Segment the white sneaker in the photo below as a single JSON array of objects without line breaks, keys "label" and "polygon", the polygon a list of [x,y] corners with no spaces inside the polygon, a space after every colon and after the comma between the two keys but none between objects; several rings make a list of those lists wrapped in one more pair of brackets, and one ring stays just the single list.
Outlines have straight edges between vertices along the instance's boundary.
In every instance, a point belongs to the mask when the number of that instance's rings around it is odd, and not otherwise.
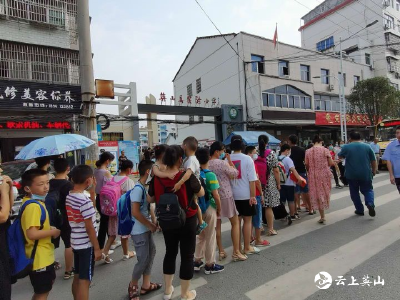
[{"label": "white sneaker", "polygon": [[117,241],[116,241],[112,244],[110,248],[111,250],[115,250],[117,247],[121,246],[121,241],[119,240]]},{"label": "white sneaker", "polygon": [[172,285],[171,289],[171,293],[169,294],[164,294],[163,296],[163,300],[168,300],[172,299],[172,297],[174,292],[174,288]]}]

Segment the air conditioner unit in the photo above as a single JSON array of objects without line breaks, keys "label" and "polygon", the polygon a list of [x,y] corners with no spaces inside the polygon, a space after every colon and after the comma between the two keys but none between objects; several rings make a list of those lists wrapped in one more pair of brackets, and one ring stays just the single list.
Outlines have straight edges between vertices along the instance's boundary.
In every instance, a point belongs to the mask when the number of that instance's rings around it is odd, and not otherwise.
[{"label": "air conditioner unit", "polygon": [[390,67],[390,72],[393,73],[396,71],[396,66],[392,65]]},{"label": "air conditioner unit", "polygon": [[384,24],[384,30],[389,30],[390,28],[391,27],[387,24]]},{"label": "air conditioner unit", "polygon": [[331,84],[328,86],[328,90],[331,91],[333,91],[335,87],[333,86],[335,85]]},{"label": "air conditioner unit", "polygon": [[374,65],[374,61],[371,61],[369,68],[370,66],[370,70],[374,70],[375,69]]},{"label": "air conditioner unit", "polygon": [[291,77],[288,75],[284,75],[283,78],[288,79]]}]

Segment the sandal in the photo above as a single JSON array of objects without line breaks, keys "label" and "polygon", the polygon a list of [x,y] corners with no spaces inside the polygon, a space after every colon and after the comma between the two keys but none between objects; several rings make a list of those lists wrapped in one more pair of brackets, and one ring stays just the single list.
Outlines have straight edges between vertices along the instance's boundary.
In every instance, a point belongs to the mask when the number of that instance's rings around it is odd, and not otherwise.
[{"label": "sandal", "polygon": [[150,283],[150,284],[149,288],[144,288],[142,285],[140,292],[140,294],[141,296],[146,295],[154,291],[158,290],[162,288],[162,284],[156,283]]},{"label": "sandal", "polygon": [[140,292],[139,294],[139,289],[138,285],[132,285],[130,282],[128,289],[129,300],[139,300]]},{"label": "sandal", "polygon": [[266,240],[263,240],[261,244],[260,243],[256,243],[255,246],[259,247],[263,247],[271,245],[270,244],[270,242]]},{"label": "sandal", "polygon": [[257,249],[259,248],[253,246],[253,250],[248,252],[243,253],[246,255],[260,254],[260,249]]},{"label": "sandal", "polygon": [[272,230],[268,232],[267,235],[268,236],[273,236],[278,234],[276,230]]},{"label": "sandal", "polygon": [[325,219],[321,219],[317,222],[321,224],[326,224],[326,220]]},{"label": "sandal", "polygon": [[110,258],[109,255],[105,255],[103,252],[102,257],[102,258],[106,264],[109,264],[113,262],[113,259]]},{"label": "sandal", "polygon": [[242,254],[240,257],[238,254],[233,254],[232,257],[232,259],[234,262],[243,261],[247,260],[248,258],[247,256]]},{"label": "sandal", "polygon": [[66,271],[64,274],[64,280],[68,280],[73,277],[74,277],[74,271],[72,270],[68,272]]},{"label": "sandal", "polygon": [[134,251],[128,251],[128,254],[127,255],[123,255],[123,261],[126,261],[136,256],[136,252]]},{"label": "sandal", "polygon": [[225,259],[226,257],[227,259],[227,255],[225,251],[221,251],[223,252],[219,252],[219,261],[221,261]]},{"label": "sandal", "polygon": [[61,263],[57,261],[56,262],[55,260],[54,265],[55,270],[60,270],[62,267]]}]

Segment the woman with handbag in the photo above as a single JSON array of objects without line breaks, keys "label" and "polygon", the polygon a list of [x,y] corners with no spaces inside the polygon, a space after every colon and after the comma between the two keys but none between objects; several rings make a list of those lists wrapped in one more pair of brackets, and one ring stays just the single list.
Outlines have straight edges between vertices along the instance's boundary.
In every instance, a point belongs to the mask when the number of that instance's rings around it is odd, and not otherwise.
[{"label": "woman with handbag", "polygon": [[331,172],[330,167],[334,165],[334,162],[328,149],[324,148],[322,140],[319,135],[315,135],[313,142],[314,146],[306,151],[305,161],[309,176],[309,191],[311,203],[313,209],[319,209],[321,219],[317,222],[321,224],[326,224],[325,214],[325,210],[329,208],[330,198],[332,173]]},{"label": "woman with handbag", "polygon": [[[197,217],[197,206],[193,199],[196,194],[199,197],[204,196],[204,191],[198,179],[192,174],[190,178],[182,186],[179,190],[174,193],[177,196],[180,207],[185,211],[186,219],[183,226],[173,229],[163,229],[166,251],[163,264],[163,269],[165,284],[165,290],[163,299],[167,300],[172,298],[174,290],[172,283],[175,271],[176,259],[178,252],[180,248],[181,262],[180,268],[181,290],[181,299],[189,299],[191,300],[196,298],[196,290],[189,291],[190,283],[194,273],[193,262],[196,243]],[[182,165],[184,152],[182,148],[177,145],[167,147],[164,155],[163,162],[167,167],[165,171],[167,178],[154,177],[150,184],[149,191],[149,195],[151,198],[151,202],[159,203],[161,196],[166,193],[171,193],[176,183],[183,177],[184,173],[180,171],[180,166]],[[173,179],[168,178],[173,176]]]},{"label": "woman with handbag", "polygon": [[[278,166],[278,161],[276,156],[274,152],[270,150],[266,150],[269,140],[268,136],[264,135],[260,135],[258,139],[259,147],[259,157],[264,159],[267,166],[266,170],[267,174],[267,183],[263,186],[264,198],[264,204],[263,204],[265,215],[267,222],[268,230],[267,235],[270,236],[277,235],[277,231],[274,228],[274,216],[273,209],[278,207],[281,205],[280,200],[280,194],[279,192],[281,188]],[[283,208],[286,212],[284,206]]]}]

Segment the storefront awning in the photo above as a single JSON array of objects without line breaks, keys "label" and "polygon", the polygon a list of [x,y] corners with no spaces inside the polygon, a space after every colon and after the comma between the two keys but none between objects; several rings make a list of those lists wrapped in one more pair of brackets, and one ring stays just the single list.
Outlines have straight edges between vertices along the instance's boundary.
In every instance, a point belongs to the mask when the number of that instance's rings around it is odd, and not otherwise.
[{"label": "storefront awning", "polygon": [[275,125],[288,126],[302,126],[311,125],[315,125],[315,120],[269,120],[267,121]]}]

